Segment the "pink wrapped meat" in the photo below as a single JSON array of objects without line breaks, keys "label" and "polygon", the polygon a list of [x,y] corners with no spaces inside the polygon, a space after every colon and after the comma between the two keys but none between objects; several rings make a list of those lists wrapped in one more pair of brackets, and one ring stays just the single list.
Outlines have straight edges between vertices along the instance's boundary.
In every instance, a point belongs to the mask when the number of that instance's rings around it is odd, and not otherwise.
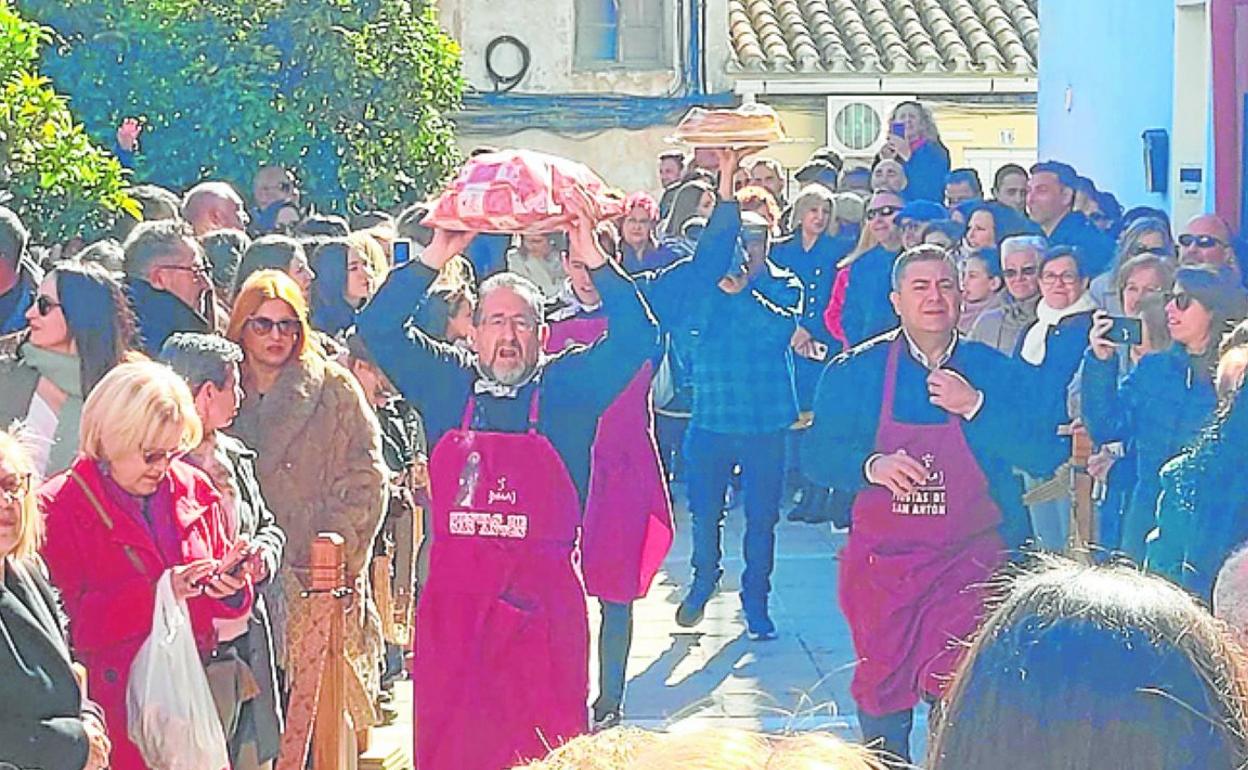
[{"label": "pink wrapped meat", "polygon": [[588,166],[563,158],[529,150],[510,150],[480,155],[469,160],[455,179],[441,196],[423,223],[430,227],[449,230],[506,233],[543,233],[565,229],[572,219],[562,206],[570,192],[577,187],[584,190],[599,204],[605,217],[623,216],[623,195],[611,189]]}]

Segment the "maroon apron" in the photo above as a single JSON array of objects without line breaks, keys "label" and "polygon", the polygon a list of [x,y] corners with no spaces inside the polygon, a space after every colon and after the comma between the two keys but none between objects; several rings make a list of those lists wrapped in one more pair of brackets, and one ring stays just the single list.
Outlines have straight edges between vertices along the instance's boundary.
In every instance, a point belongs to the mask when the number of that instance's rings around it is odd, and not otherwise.
[{"label": "maroon apron", "polygon": [[[654,435],[650,388],[654,368],[648,361],[600,418],[592,448],[591,472],[581,535],[581,566],[587,592],[608,602],[627,603],[646,595],[670,548],[673,537],[672,511]],[[550,352],[562,350],[568,342],[591,343],[607,329],[607,317],[571,318],[553,323],[547,347]]]},{"label": "maroon apron", "polygon": [[858,661],[851,685],[852,695],[861,710],[877,717],[914,707],[922,695],[939,698],[958,662],[962,642],[975,631],[982,616],[987,580],[1005,560],[1005,546],[998,532],[1002,514],[990,495],[987,481],[965,439],[959,417],[952,415],[942,424],[909,424],[896,421],[893,415],[898,360],[905,339],[901,335],[889,346],[875,451],[886,455],[903,450],[930,469],[928,480],[910,496],[896,499],[886,487],[872,485],[859,492],[854,501],[851,533],[840,557],[839,593],[842,609],[849,623]]},{"label": "maroon apron", "polygon": [[584,594],[572,559],[580,516],[578,495],[562,460],[548,439],[536,432],[539,391],[533,394],[526,433],[483,432],[470,429],[476,396],[469,399],[460,429],[447,432],[437,443],[430,459],[432,523],[429,578],[417,606],[414,676],[417,766],[423,770],[500,770],[547,754],[550,748],[587,731],[588,669],[588,628]]}]

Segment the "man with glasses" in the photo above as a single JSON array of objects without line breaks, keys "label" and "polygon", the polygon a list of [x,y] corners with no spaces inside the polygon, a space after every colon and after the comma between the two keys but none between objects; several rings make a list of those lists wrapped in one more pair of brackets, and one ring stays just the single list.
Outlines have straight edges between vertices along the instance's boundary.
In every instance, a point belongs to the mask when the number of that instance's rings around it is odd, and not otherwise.
[{"label": "man with glasses", "polygon": [[1232,238],[1229,226],[1219,215],[1205,214],[1192,218],[1178,239],[1181,263],[1186,265],[1199,264],[1207,264],[1216,267],[1226,266],[1240,272],[1231,242]]},{"label": "man with glasses", "polygon": [[865,226],[876,244],[873,248],[852,254],[838,263],[838,268],[849,271],[839,323],[850,346],[855,345],[894,327],[898,318],[889,300],[891,271],[893,263],[903,244],[903,232],[896,216],[903,210],[904,201],[898,194],[887,190],[878,190],[872,196],[865,214]]},{"label": "man with glasses", "polygon": [[1040,300],[1039,269],[1041,257],[1048,248],[1046,240],[1040,236],[1014,236],[1003,240],[1000,249],[1001,268],[1006,290],[1002,306],[984,312],[976,321],[969,335],[969,339],[984,343],[1007,355],[1012,355],[1022,331],[1035,323]]},{"label": "man with glasses", "polygon": [[143,350],[152,356],[156,355],[167,338],[175,332],[211,333],[214,329],[210,320],[214,311],[209,269],[202,249],[184,223],[172,219],[138,224],[124,244],[125,287],[135,313]]}]

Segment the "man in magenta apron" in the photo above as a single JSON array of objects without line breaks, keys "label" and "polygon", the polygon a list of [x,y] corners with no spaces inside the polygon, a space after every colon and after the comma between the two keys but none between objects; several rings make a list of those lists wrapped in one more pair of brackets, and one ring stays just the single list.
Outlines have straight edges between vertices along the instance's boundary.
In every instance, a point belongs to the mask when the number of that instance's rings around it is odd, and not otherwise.
[{"label": "man in magenta apron", "polygon": [[954,261],[939,247],[921,246],[902,253],[892,270],[892,300],[902,327],[864,343],[835,360],[824,373],[815,399],[815,422],[803,448],[803,470],[811,480],[854,495],[851,532],[839,559],[839,600],[850,626],[858,661],[851,687],[865,740],[906,763],[913,708],[920,700],[937,701],[955,668],[961,643],[973,634],[982,615],[986,581],[1031,534],[1014,467],[1051,473],[1064,457],[1062,442],[1039,420],[1028,420],[1027,398],[1032,373],[986,345],[958,339],[955,329],[960,298]]},{"label": "man in magenta apron", "polygon": [[594,216],[583,209],[572,234],[572,248],[582,255],[611,317],[611,332],[594,345],[572,348],[555,357],[541,354],[547,334],[540,291],[523,278],[505,272],[482,283],[475,319],[475,352],[439,342],[409,323],[443,263],[466,246],[472,235],[439,232],[417,262],[395,271],[358,319],[357,327],[373,357],[396,387],[424,415],[431,445],[432,539],[429,576],[418,603],[414,669],[417,765],[423,770],[499,770],[538,756],[587,729],[588,634],[583,590],[574,563],[574,548],[589,483],[590,449],[599,418],[657,350],[657,327],[631,281],[605,258],[593,239]]},{"label": "man in magenta apron", "polygon": [[[631,645],[633,600],[645,596],[673,541],[672,509],[654,435],[654,417],[650,397],[653,363],[647,360],[600,420],[592,451],[589,492],[585,507],[581,545],[581,566],[587,593],[600,599],[601,624],[598,642],[598,695],[592,710],[594,728],[600,730],[618,723],[622,715],[627,661]],[[552,329],[545,348],[553,354],[573,345],[592,343],[608,329],[608,319],[592,276],[581,255],[571,251],[563,256],[567,279],[545,318]]]}]

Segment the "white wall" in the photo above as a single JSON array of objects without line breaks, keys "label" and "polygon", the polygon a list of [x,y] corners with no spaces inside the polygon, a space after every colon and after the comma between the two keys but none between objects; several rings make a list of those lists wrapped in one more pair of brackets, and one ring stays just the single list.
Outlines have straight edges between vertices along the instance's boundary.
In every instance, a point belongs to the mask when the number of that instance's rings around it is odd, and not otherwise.
[{"label": "white wall", "polygon": [[[494,86],[486,71],[485,52],[490,42],[501,35],[511,35],[526,45],[532,54],[528,73],[515,90],[522,93],[606,93],[640,95],[662,95],[678,85],[677,55],[672,57],[673,65],[668,71],[650,72],[617,71],[577,72],[573,65],[575,38],[574,0],[439,0],[440,18],[443,28],[459,42],[463,51],[464,74],[470,85],[482,91],[494,91]],[[681,50],[675,39],[675,13],[669,27],[671,51]],[[719,33],[726,37],[726,0],[712,0],[710,5],[724,5],[723,31]],[[500,52],[497,67],[503,69]]]}]

